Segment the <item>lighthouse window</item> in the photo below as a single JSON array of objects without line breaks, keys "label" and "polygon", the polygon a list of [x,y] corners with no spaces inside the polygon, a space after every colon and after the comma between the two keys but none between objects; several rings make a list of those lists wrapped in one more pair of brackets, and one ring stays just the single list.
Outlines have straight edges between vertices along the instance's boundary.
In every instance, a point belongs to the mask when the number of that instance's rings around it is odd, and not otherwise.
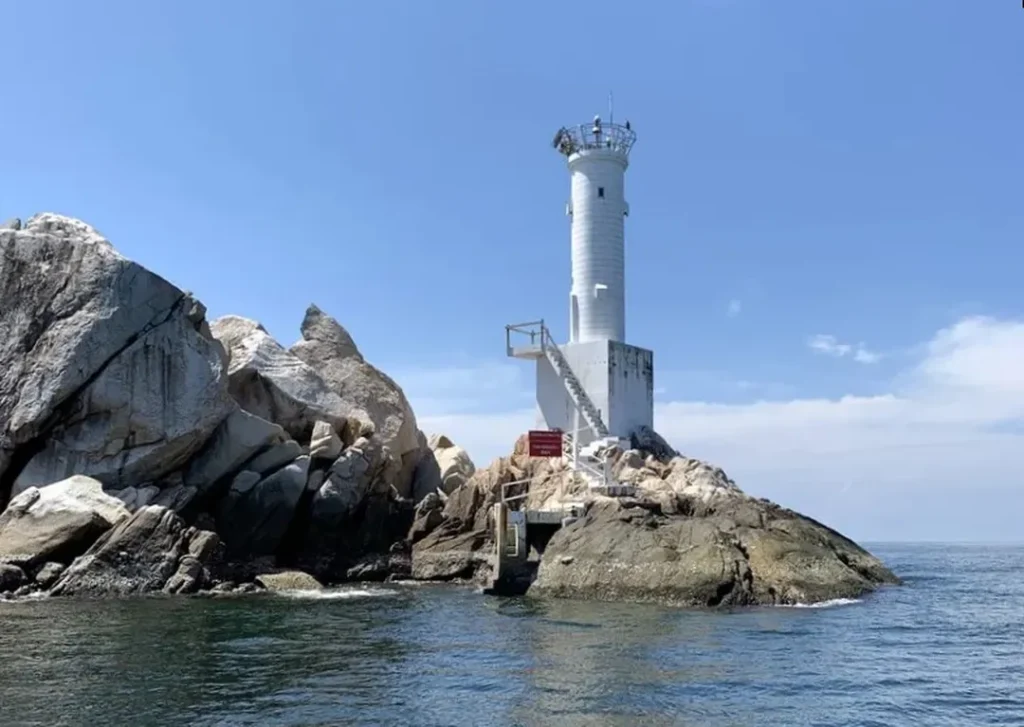
[{"label": "lighthouse window", "polygon": [[599,198],[604,198],[605,194],[605,190],[604,187],[599,187],[598,190],[598,194]]}]

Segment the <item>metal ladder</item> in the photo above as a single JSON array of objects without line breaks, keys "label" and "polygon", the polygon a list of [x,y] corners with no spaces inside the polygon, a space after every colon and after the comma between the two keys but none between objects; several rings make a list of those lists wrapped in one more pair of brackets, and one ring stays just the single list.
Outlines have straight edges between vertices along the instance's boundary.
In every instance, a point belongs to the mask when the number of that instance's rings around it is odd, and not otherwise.
[{"label": "metal ladder", "polygon": [[546,326],[542,321],[540,325],[541,337],[541,347],[546,357],[559,375],[575,406],[591,429],[598,438],[608,437],[608,430],[602,419],[599,411],[595,406],[571,368],[568,361],[552,337]]}]

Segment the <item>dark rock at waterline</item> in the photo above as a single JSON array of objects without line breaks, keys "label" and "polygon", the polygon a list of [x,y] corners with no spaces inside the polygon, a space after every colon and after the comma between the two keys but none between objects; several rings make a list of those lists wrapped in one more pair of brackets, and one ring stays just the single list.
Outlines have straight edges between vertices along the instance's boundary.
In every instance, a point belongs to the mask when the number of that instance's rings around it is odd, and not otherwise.
[{"label": "dark rock at waterline", "polygon": [[0,563],[0,592],[13,592],[20,588],[27,580],[25,573],[22,569],[14,565],[4,563]]},{"label": "dark rock at waterline", "polygon": [[883,584],[899,582],[876,558],[845,538],[807,518],[764,501],[739,499],[722,503],[702,516],[664,515],[658,510],[623,501],[594,504],[583,518],[558,531],[547,544],[531,594],[603,600],[649,601],[687,606],[738,606],[758,604],[807,603],[860,596]]},{"label": "dark rock at waterline", "polygon": [[205,569],[219,556],[220,542],[215,534],[189,527],[172,510],[159,506],[148,506],[141,509],[106,533],[84,554],[68,567],[52,590],[53,595],[70,596],[119,596],[157,592],[166,589],[175,593],[190,593],[202,587],[209,580]]}]

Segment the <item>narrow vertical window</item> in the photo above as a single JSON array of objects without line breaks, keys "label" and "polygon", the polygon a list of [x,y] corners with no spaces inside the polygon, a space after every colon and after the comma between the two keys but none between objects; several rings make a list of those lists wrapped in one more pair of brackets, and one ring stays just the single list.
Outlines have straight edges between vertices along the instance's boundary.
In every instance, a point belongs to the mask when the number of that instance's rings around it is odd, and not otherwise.
[{"label": "narrow vertical window", "polygon": [[598,197],[603,199],[605,195],[605,191],[604,187],[599,187],[598,190]]}]

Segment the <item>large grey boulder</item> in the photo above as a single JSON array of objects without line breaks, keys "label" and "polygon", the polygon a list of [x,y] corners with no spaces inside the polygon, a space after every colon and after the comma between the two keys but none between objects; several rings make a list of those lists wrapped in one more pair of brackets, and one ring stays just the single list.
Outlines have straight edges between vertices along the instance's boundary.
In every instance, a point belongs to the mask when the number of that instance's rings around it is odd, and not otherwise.
[{"label": "large grey boulder", "polygon": [[320,420],[330,423],[338,431],[344,427],[350,407],[338,394],[332,391],[316,371],[283,347],[257,322],[237,316],[225,316],[212,322],[211,331],[229,353],[229,386],[231,394],[241,407],[252,414],[282,426],[290,437],[304,443],[309,443],[315,423]]},{"label": "large grey boulder", "polygon": [[306,488],[310,457],[303,455],[290,464],[261,479],[259,474],[244,471],[237,476],[227,494],[217,507],[217,531],[223,538],[230,555],[253,557],[275,554],[295,516],[295,511]]},{"label": "large grey boulder", "polygon": [[285,441],[284,428],[241,409],[233,411],[218,427],[202,451],[192,459],[184,473],[184,484],[195,488],[201,492],[206,492],[222,478],[234,474],[251,458],[266,447]]},{"label": "large grey boulder", "polygon": [[848,539],[810,519],[767,502],[744,497],[724,501],[701,516],[666,515],[651,504],[609,501],[594,504],[584,518],[558,531],[546,546],[530,594],[572,598],[662,603],[702,607],[808,603],[861,596],[881,585],[900,582],[882,563]]},{"label": "large grey boulder", "polygon": [[234,406],[227,393],[217,346],[202,334],[204,310],[191,297],[160,277],[118,254],[106,239],[83,222],[51,213],[34,216],[20,230],[0,229],[0,507],[4,506],[20,472],[19,489],[53,481],[69,474],[91,474],[114,486],[157,480],[185,462]]},{"label": "large grey boulder", "polygon": [[[215,534],[188,527],[180,517],[166,508],[153,505],[141,509],[106,533],[83,555],[78,558],[64,572],[50,593],[62,596],[121,596],[161,591],[181,569],[184,573],[173,592],[189,592],[200,587],[206,582],[203,570],[217,555],[218,540]],[[190,583],[184,581],[196,561],[200,567],[198,574]]]},{"label": "large grey boulder", "polygon": [[105,493],[100,482],[84,476],[75,476],[43,488],[30,488],[14,498],[0,517],[0,560],[28,568],[50,561],[67,563],[90,547],[98,537],[129,516],[128,510],[120,500]]},{"label": "large grey boulder", "polygon": [[314,304],[307,309],[301,328],[302,339],[289,349],[294,355],[317,371],[330,388],[345,401],[350,415],[373,422],[375,434],[402,465],[395,485],[400,495],[407,498],[410,494],[414,468],[423,454],[417,436],[418,431],[414,413],[400,386],[388,376],[366,361],[345,329],[334,319],[327,315]]}]

